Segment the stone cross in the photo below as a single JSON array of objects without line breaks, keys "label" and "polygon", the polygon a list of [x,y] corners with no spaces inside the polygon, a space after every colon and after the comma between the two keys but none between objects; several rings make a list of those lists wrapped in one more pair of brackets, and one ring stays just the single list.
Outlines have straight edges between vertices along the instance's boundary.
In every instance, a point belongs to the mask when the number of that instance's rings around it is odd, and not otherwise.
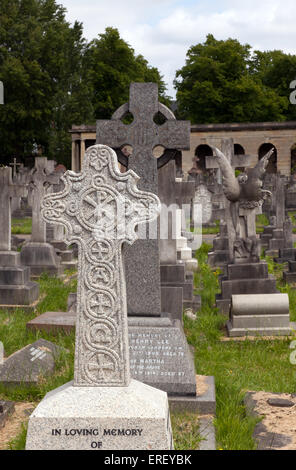
[{"label": "stone cross", "polygon": [[[232,143],[232,149],[230,155],[229,153],[229,158],[231,162],[231,165],[233,169],[250,167],[252,163],[252,155],[248,155],[242,154],[243,155],[235,154],[234,155],[233,140],[234,139],[229,139]],[[209,169],[219,169],[219,166],[215,157],[211,156],[207,156],[206,158],[205,156],[206,162],[206,168]],[[225,140],[227,139],[223,139],[221,140]]]},{"label": "stone cross", "polygon": [[42,219],[40,210],[41,206],[41,202],[46,193],[46,185],[53,184],[57,184],[59,181],[59,175],[50,173],[50,170],[48,170],[48,162],[46,157],[35,157],[35,166],[31,172],[29,179],[29,181],[31,192],[32,214],[32,232],[31,241],[34,242],[46,243],[46,225],[43,219]]},{"label": "stone cross", "polygon": [[[129,102],[121,106],[113,115],[111,120],[97,120],[97,144],[104,144],[116,149],[129,144],[133,149],[132,153],[128,158],[128,168],[133,170],[140,176],[139,189],[158,194],[158,167],[157,160],[153,155],[153,149],[160,144],[167,149],[190,149],[190,121],[177,121],[173,113],[165,106],[158,102],[158,86],[154,83],[131,83],[130,90]],[[127,281],[128,314],[133,315],[160,316],[161,310],[159,251],[159,240],[156,232],[155,238],[137,240],[132,247],[125,247],[125,266]],[[158,125],[154,122],[154,118],[159,112],[167,119],[162,125]],[[129,111],[133,116],[133,122],[127,126],[121,120]],[[141,226],[138,230],[144,232],[148,228]]]},{"label": "stone cross", "polygon": [[156,218],[160,210],[159,199],[153,194],[137,190],[138,176],[132,171],[122,174],[118,168],[116,153],[106,146],[96,145],[89,148],[85,155],[82,172],[78,174],[68,170],[62,178],[65,185],[63,192],[50,194],[45,197],[42,204],[42,215],[47,223],[61,223],[65,229],[65,240],[70,243],[76,242],[79,247],[76,336],[75,369],[74,386],[128,386],[130,381],[125,281],[121,255],[123,242],[132,243],[138,238],[135,229],[138,224]]},{"label": "stone cross", "polygon": [[18,197],[24,197],[27,193],[27,188],[23,185],[13,184],[12,179],[12,169],[8,167],[0,167],[0,205],[1,209],[0,214],[0,251],[6,251],[11,250],[11,198]]},{"label": "stone cross", "polygon": [[182,206],[187,203],[189,206],[191,201],[194,196],[195,184],[193,181],[188,182],[176,180],[176,168],[175,161],[172,159],[169,163],[159,170],[158,180],[159,182],[159,196],[162,205],[162,209],[160,219],[160,262],[166,264],[176,264],[177,260],[177,235],[176,231],[177,227],[177,212],[185,208]]},{"label": "stone cross", "polygon": [[22,166],[22,164],[21,163],[17,163],[16,157],[15,159],[14,157],[13,163],[8,164],[13,167],[13,176],[11,177],[15,178],[17,173],[17,166]]}]

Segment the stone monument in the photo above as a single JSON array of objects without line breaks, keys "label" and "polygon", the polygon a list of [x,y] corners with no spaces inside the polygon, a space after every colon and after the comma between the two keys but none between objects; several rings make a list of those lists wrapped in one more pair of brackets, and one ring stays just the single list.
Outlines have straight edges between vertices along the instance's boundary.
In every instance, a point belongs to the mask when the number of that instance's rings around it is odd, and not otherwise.
[{"label": "stone monument", "polygon": [[51,173],[48,169],[47,157],[36,157],[35,162],[35,166],[30,175],[29,182],[31,189],[32,211],[32,231],[31,240],[23,245],[21,252],[21,259],[23,264],[31,267],[31,275],[35,276],[39,276],[44,272],[50,275],[60,275],[63,271],[60,258],[56,254],[53,246],[46,242],[46,224],[41,216],[41,202],[46,193],[46,185],[50,185],[59,182],[59,176]]},{"label": "stone monument", "polygon": [[31,307],[39,297],[39,284],[30,281],[30,268],[22,264],[19,252],[11,250],[11,198],[26,196],[27,190],[25,186],[12,183],[11,168],[3,167],[0,170],[0,200],[1,204],[0,219],[0,302],[1,308],[14,308],[17,306],[24,308]]},{"label": "stone monument", "polygon": [[122,260],[122,246],[123,242],[132,243],[138,238],[134,228],[140,223],[148,222],[158,215],[160,207],[158,198],[153,194],[139,190],[136,185],[139,177],[132,171],[123,174],[118,171],[116,152],[106,146],[96,145],[88,149],[85,156],[82,173],[78,174],[68,170],[63,177],[66,189],[61,193],[55,193],[43,198],[42,213],[48,223],[62,223],[65,228],[67,241],[78,243],[79,249],[76,341],[74,381],[48,393],[32,414],[29,421],[26,448],[30,449],[133,450],[168,450],[173,448],[168,401],[166,393],[130,379],[127,316],[125,282]]},{"label": "stone monument", "polygon": [[[273,151],[268,152],[258,163],[255,167],[236,177],[228,159],[220,150],[214,148],[223,176],[223,185],[226,198],[228,202],[226,209],[229,243],[230,262],[227,266],[227,273],[221,280],[221,295],[217,297],[217,306],[225,313],[229,313],[231,302],[232,306],[230,320],[227,325],[229,336],[240,336],[248,334],[268,335],[271,331],[275,334],[290,334],[289,314],[287,314],[287,298],[283,296],[274,297],[275,300],[279,298],[277,307],[271,315],[267,315],[265,307],[267,297],[271,299],[273,294],[278,294],[275,278],[268,274],[268,267],[266,262],[260,260],[260,241],[256,235],[256,215],[264,200],[270,193],[262,188],[262,179]],[[248,298],[245,294],[251,294],[248,310]]]},{"label": "stone monument", "polygon": [[[231,253],[232,249],[231,245],[233,238],[231,219],[229,216],[229,202],[225,196],[226,195],[220,195],[220,199],[222,199],[224,208],[221,219],[220,234],[215,237],[213,241],[213,251],[209,253],[208,260],[210,266],[224,268],[231,258]],[[234,142],[232,138],[221,139],[221,150],[228,160],[234,174],[236,168],[246,167],[244,168],[250,167],[251,156],[247,155],[234,155]],[[218,163],[215,157],[211,156],[206,157],[206,169],[213,169],[220,168]]]},{"label": "stone monument", "polygon": [[[186,262],[177,260],[177,218],[182,209],[183,204],[189,204],[194,192],[194,183],[176,180],[176,172],[175,161],[171,160],[169,163],[159,170],[159,197],[162,204],[162,208],[160,218],[160,262],[162,305],[162,311],[172,313],[174,317],[182,320],[183,308],[192,308],[196,311],[200,305],[200,298],[193,295],[193,279],[186,280]],[[182,296],[179,289],[182,288]]]},{"label": "stone monument", "polygon": [[[124,262],[127,286],[127,307],[129,318],[130,358],[132,376],[149,385],[157,387],[173,395],[183,396],[186,401],[188,397],[196,399],[196,377],[194,364],[180,320],[170,319],[169,312],[161,312],[161,288],[158,226],[155,231],[153,239],[144,238],[136,241],[133,246],[124,247]],[[152,154],[155,146],[161,145],[167,149],[178,149],[189,148],[190,140],[190,121],[176,121],[174,114],[165,106],[158,102],[158,89],[156,83],[131,83],[129,102],[121,106],[113,115],[111,120],[97,120],[97,143],[110,146],[116,151],[126,145],[130,145],[133,149],[132,154],[119,162],[141,176],[139,189],[158,194],[158,171],[167,161],[167,156],[156,158]],[[127,113],[131,113],[134,119],[129,125],[121,121]],[[166,121],[160,125],[155,123],[155,116],[160,112]],[[138,227],[141,234],[151,228],[143,225]]]}]

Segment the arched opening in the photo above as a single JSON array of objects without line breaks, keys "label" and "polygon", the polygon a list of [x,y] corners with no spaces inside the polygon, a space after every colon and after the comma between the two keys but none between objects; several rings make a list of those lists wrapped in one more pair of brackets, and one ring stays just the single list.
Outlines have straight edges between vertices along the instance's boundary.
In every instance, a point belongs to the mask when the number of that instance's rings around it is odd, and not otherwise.
[{"label": "arched opening", "polygon": [[[240,156],[241,155],[245,155],[245,151],[242,145],[236,143],[235,145],[234,143],[234,155]],[[236,171],[237,170],[241,172],[243,172],[245,171],[245,167],[243,166],[241,167],[236,167]]]},{"label": "arched opening", "polygon": [[90,147],[96,144],[96,140],[94,139],[89,139],[85,140],[85,150],[86,150]]},{"label": "arched opening", "polygon": [[277,150],[275,146],[273,144],[269,143],[265,143],[260,146],[258,153],[259,160],[265,156],[271,149],[274,149],[274,154],[270,157],[268,165],[266,169],[266,173],[273,173],[271,174],[277,173]]},{"label": "arched opening", "polygon": [[195,153],[195,162],[196,168],[198,173],[202,173],[206,174],[208,171],[206,167],[206,157],[211,156],[213,156],[213,152],[210,146],[205,144],[201,144],[196,148]]},{"label": "arched opening", "polygon": [[237,155],[245,155],[245,151],[242,145],[238,144],[234,144],[234,154]]},{"label": "arched opening", "polygon": [[291,175],[296,175],[296,142],[291,148]]}]

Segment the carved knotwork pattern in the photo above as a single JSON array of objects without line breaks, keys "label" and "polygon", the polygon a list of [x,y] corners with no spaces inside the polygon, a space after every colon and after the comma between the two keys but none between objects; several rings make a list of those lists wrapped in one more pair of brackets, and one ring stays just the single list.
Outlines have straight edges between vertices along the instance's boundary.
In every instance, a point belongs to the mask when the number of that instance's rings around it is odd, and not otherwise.
[{"label": "carved knotwork pattern", "polygon": [[51,194],[45,197],[42,206],[42,213],[45,220],[51,223],[60,223],[65,226],[66,238],[69,243],[74,241],[79,244],[79,258],[77,308],[78,316],[76,330],[75,385],[83,386],[96,385],[101,386],[126,385],[129,378],[126,306],[124,276],[122,268],[121,247],[123,240],[132,243],[137,237],[135,229],[138,224],[154,219],[159,212],[159,199],[152,194],[140,191],[136,187],[137,177],[132,171],[122,175],[118,170],[115,152],[105,146],[97,145],[88,149],[85,156],[83,172],[78,175],[70,171],[66,172],[62,178],[65,188],[61,193]]}]

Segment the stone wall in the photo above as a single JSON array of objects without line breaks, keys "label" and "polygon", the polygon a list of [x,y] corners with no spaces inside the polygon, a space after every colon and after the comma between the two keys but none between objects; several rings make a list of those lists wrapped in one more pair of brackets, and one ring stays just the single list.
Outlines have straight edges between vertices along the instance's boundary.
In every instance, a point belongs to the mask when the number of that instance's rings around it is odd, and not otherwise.
[{"label": "stone wall", "polygon": [[[258,160],[258,153],[262,144],[268,143],[274,145],[277,151],[277,169],[284,175],[290,175],[291,167],[291,148],[296,142],[296,121],[290,122],[258,123],[226,124],[192,125],[191,130],[190,151],[183,151],[183,169],[186,174],[191,169],[193,165],[192,161],[194,158],[197,146],[207,144],[219,145],[220,140],[224,138],[234,138],[234,144],[240,144],[247,155],[252,155],[254,165]],[[71,131],[72,137],[72,170],[78,171],[84,156],[86,147],[90,144],[95,143],[96,135],[96,130],[95,126],[73,126]]]}]

